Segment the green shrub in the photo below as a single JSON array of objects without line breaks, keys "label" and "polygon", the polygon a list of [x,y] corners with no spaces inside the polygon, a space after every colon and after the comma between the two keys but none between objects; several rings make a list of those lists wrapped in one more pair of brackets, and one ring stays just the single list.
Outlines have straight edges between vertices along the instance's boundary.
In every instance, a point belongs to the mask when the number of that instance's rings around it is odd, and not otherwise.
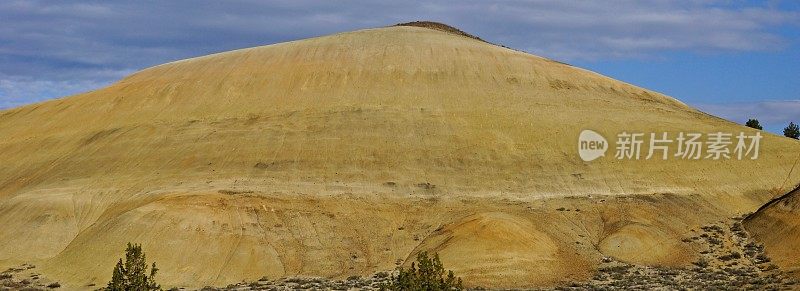
[{"label": "green shrub", "polygon": [[155,281],[155,276],[158,270],[154,261],[148,275],[145,255],[140,245],[128,243],[125,253],[125,263],[120,258],[113,271],[112,278],[105,289],[109,291],[134,291],[161,290],[161,287]]},{"label": "green shrub", "polygon": [[438,254],[434,253],[433,257],[429,257],[427,252],[422,252],[417,255],[417,261],[413,263],[409,269],[400,268],[399,272],[396,276],[392,276],[389,283],[381,285],[381,290],[422,290],[429,291],[452,290],[463,290],[462,279],[454,276],[452,271],[446,272],[439,258]]}]

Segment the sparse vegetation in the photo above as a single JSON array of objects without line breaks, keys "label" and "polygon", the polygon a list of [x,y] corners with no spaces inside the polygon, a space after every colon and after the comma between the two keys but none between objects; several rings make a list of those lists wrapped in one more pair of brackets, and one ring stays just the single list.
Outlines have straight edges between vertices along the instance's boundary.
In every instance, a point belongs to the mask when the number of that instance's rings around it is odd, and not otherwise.
[{"label": "sparse vegetation", "polygon": [[133,291],[156,290],[161,290],[161,287],[155,281],[155,276],[158,270],[154,261],[150,270],[149,276],[147,270],[146,257],[140,245],[128,243],[126,248],[125,263],[120,259],[116,265],[112,273],[112,279],[104,290],[111,291]]},{"label": "sparse vegetation", "polygon": [[720,256],[719,259],[723,261],[728,261],[741,258],[741,254],[737,252],[732,252],[728,254]]},{"label": "sparse vegetation", "polygon": [[434,253],[430,258],[427,252],[422,252],[417,255],[417,259],[408,270],[401,267],[397,276],[392,276],[389,283],[381,285],[381,290],[425,290],[429,291],[448,290],[463,290],[463,286],[461,278],[456,277],[452,271],[446,272],[439,258],[438,254]]},{"label": "sparse vegetation", "polygon": [[476,36],[470,34],[448,25],[441,23],[429,21],[411,21],[413,22],[399,23],[394,26],[409,26],[422,27],[442,31],[474,39],[485,42],[484,40]]},{"label": "sparse vegetation", "polygon": [[699,260],[693,263],[695,265],[700,268],[707,268],[709,264],[708,261],[703,258],[700,258]]},{"label": "sparse vegetation", "polygon": [[785,136],[788,137],[796,139],[800,139],[800,126],[799,128],[797,124],[790,122],[788,126],[783,130]]},{"label": "sparse vegetation", "polygon": [[749,119],[746,123],[745,125],[748,127],[760,130],[764,129],[763,128],[760,124],[760,122],[756,119]]},{"label": "sparse vegetation", "polygon": [[724,290],[793,290],[799,287],[797,280],[793,279],[774,265],[768,263],[769,259],[763,252],[763,247],[747,239],[740,221],[736,221],[729,227],[724,228],[717,224],[700,227],[703,234],[697,234],[689,243],[704,249],[692,268],[682,268],[634,265],[609,258],[603,258],[597,272],[588,282],[570,282],[556,288],[556,290]]}]

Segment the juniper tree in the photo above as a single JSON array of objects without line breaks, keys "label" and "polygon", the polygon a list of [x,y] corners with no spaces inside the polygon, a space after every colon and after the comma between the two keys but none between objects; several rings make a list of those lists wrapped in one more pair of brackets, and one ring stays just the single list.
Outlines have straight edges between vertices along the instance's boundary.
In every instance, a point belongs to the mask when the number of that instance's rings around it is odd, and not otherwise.
[{"label": "juniper tree", "polygon": [[148,268],[146,262],[146,257],[140,245],[128,243],[126,248],[125,263],[121,258],[117,263],[112,273],[112,278],[104,289],[110,291],[137,291],[160,290],[162,289],[155,281],[155,276],[158,270],[154,261],[148,274]]},{"label": "juniper tree", "polygon": [[800,139],[800,129],[797,124],[792,123],[791,121],[788,126],[783,130],[785,136],[788,137],[796,139]]},{"label": "juniper tree", "polygon": [[749,119],[746,123],[745,125],[748,127],[760,130],[764,129],[763,128],[760,124],[760,122],[756,119]]},{"label": "juniper tree", "polygon": [[381,285],[381,290],[420,290],[433,291],[456,290],[463,290],[463,286],[461,278],[456,277],[451,270],[446,272],[439,258],[438,254],[429,257],[427,252],[422,252],[417,255],[417,259],[408,270],[401,267],[397,276],[393,276],[388,284]]}]

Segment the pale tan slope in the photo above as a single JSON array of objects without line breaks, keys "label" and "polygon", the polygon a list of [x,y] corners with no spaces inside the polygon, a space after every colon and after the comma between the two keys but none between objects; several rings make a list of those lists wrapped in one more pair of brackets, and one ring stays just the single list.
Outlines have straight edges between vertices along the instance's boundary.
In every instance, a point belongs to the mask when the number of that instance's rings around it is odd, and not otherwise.
[{"label": "pale tan slope", "polygon": [[766,254],[768,255],[775,264],[784,269],[792,272],[795,276],[800,277],[800,187],[793,191],[772,201],[755,213],[749,216],[744,224],[749,233],[753,235],[757,241],[764,244]]},{"label": "pale tan slope", "polygon": [[[799,143],[765,133],[758,161],[697,161],[616,161],[609,156],[589,163],[581,162],[575,150],[579,131],[592,128],[610,139],[620,131],[657,132],[751,132],[746,128],[699,112],[669,97],[570,66],[452,34],[416,27],[394,27],[365,30],[218,54],[152,67],[97,91],[0,112],[0,226],[0,265],[31,261],[43,264],[46,273],[74,286],[104,281],[126,241],[142,242],[162,268],[165,285],[201,286],[269,276],[306,275],[339,276],[389,269],[425,246],[442,252],[444,261],[469,274],[465,279],[491,286],[523,286],[554,283],[567,273],[575,278],[586,277],[600,256],[611,255],[641,263],[685,264],[692,258],[692,247],[678,244],[682,233],[694,226],[755,209],[781,192]],[[594,215],[567,216],[548,207],[568,196],[591,197],[575,205]],[[491,249],[498,241],[513,247],[498,262],[485,263],[474,251]],[[628,201],[601,197],[619,195],[653,197],[628,209],[618,208]],[[553,269],[567,272],[542,273],[528,264],[535,260],[556,264]],[[478,224],[491,226],[487,237],[468,237]],[[522,228],[531,230],[517,237],[505,237],[506,233]],[[458,238],[455,244],[441,245],[439,236]],[[561,269],[562,262],[574,262],[581,268]],[[800,180],[800,171],[787,178],[790,182]],[[575,248],[576,239],[587,247]]]}]

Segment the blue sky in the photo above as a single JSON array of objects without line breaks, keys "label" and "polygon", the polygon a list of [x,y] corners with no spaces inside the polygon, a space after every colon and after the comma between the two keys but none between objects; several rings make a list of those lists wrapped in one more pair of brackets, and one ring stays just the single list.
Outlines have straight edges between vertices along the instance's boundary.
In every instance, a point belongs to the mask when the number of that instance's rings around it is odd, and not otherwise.
[{"label": "blue sky", "polygon": [[795,43],[794,48],[771,52],[748,52],[705,54],[678,52],[664,54],[663,59],[578,61],[573,64],[631,83],[672,96],[699,109],[736,122],[743,123],[749,118],[758,118],[766,130],[778,133],[791,121],[796,123],[800,122],[800,51]]},{"label": "blue sky", "polygon": [[100,88],[143,68],[171,61],[223,51],[416,20],[430,20],[444,22],[493,42],[572,64],[675,97],[704,111],[738,122],[754,117],[760,119],[768,131],[779,132],[790,121],[800,121],[800,1],[690,0],[622,0],[588,1],[583,0],[423,1],[414,0],[387,2],[355,0],[200,1],[190,0],[158,1],[27,1],[5,0],[0,3],[0,108],[7,108]]}]

